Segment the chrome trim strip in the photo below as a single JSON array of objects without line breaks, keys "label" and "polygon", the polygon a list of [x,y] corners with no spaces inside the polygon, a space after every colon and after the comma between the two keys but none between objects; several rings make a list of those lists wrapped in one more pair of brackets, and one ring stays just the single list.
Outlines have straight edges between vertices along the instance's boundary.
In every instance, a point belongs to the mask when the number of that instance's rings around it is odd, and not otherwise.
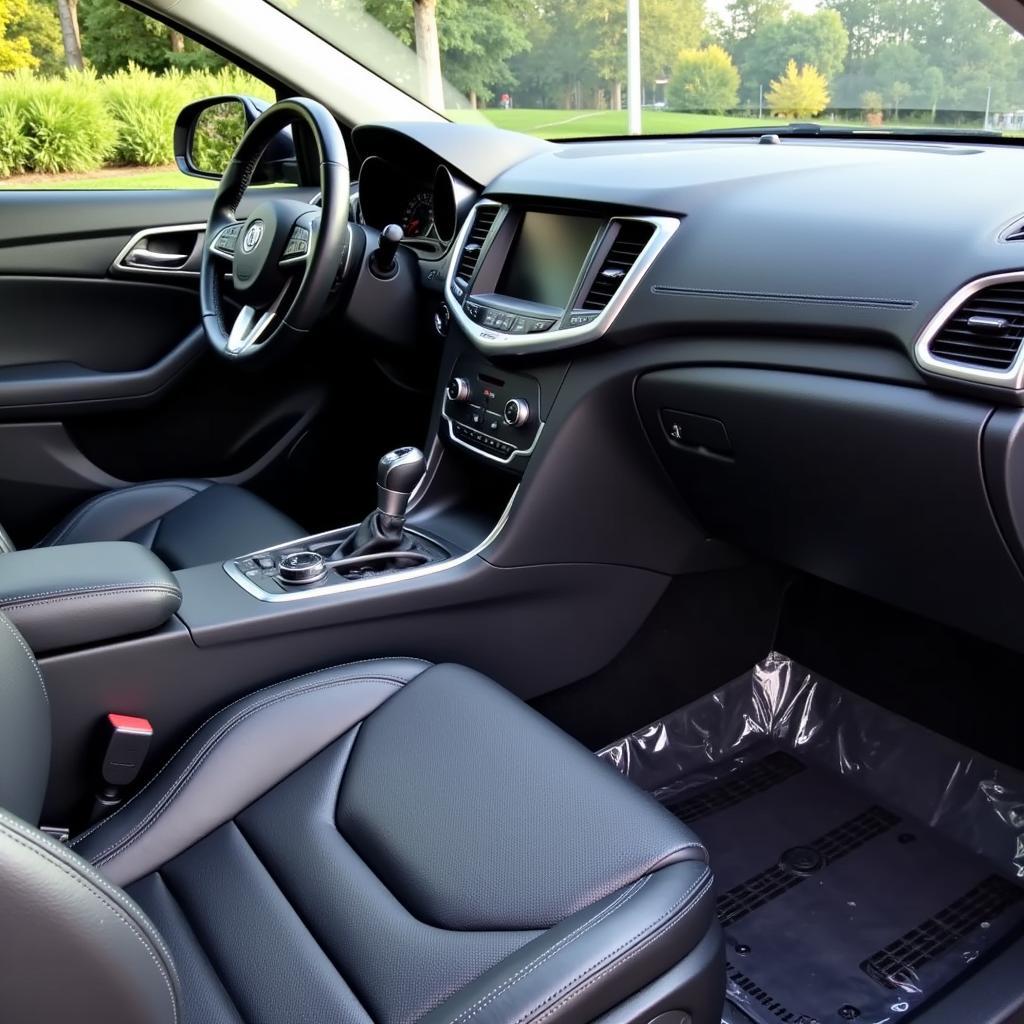
[{"label": "chrome trim strip", "polygon": [[589,343],[599,338],[607,331],[646,273],[682,222],[677,218],[654,216],[611,216],[608,221],[638,221],[653,225],[655,229],[653,236],[621,283],[608,305],[592,322],[584,326],[558,329],[535,335],[510,335],[482,327],[466,315],[451,288],[459,263],[459,258],[478,210],[484,206],[503,206],[507,204],[485,199],[474,205],[457,236],[445,281],[445,296],[455,320],[477,348],[485,353],[499,355],[520,354],[561,349]]},{"label": "chrome trim strip", "polygon": [[[448,571],[468,562],[480,555],[497,539],[507,522],[518,491],[517,487],[494,527],[485,539],[471,550],[457,557],[376,577],[360,580],[348,581],[317,589],[276,594],[268,593],[247,578],[237,567],[234,560],[226,561],[222,566],[227,575],[252,596],[262,601],[274,603],[289,602],[346,593],[413,580]],[[315,535],[240,556],[240,560],[269,552],[290,549],[300,550],[318,542],[352,529],[359,524],[349,526]],[[429,537],[414,528],[409,527],[409,531],[429,541]]]},{"label": "chrome trim strip", "polygon": [[144,239],[155,235],[190,232],[206,233],[207,223],[196,223],[155,227],[141,230],[134,235],[116,256],[111,266],[110,271],[147,274],[173,275],[199,277],[199,270],[179,270],[136,266],[125,263],[126,258]]},{"label": "chrome trim strip", "polygon": [[1012,364],[1005,371],[972,366],[935,356],[931,352],[929,346],[950,317],[967,299],[986,288],[998,285],[1024,282],[1024,270],[988,275],[975,279],[962,287],[952,295],[926,325],[915,343],[914,356],[919,367],[928,372],[965,381],[1018,390],[1024,389],[1024,342],[1021,346]]}]

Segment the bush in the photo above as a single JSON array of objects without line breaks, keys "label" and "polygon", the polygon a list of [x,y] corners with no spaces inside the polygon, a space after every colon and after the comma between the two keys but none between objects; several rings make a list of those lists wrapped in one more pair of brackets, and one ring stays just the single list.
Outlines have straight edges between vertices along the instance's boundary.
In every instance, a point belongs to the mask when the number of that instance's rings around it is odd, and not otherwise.
[{"label": "bush", "polygon": [[[136,67],[131,67],[101,79],[90,73],[68,73],[58,77],[37,77],[26,71],[0,76],[0,178],[31,170],[46,173],[95,170],[109,161],[119,164],[157,166],[173,162],[173,125],[182,107],[193,100],[213,95],[241,93],[273,101],[273,93],[262,82],[230,66],[217,72],[172,70],[161,75]],[[215,139],[211,143],[232,152],[233,144]]]},{"label": "bush", "polygon": [[721,46],[711,45],[704,49],[683,50],[678,57],[667,91],[668,106],[675,110],[696,111],[720,114],[737,106],[740,75],[728,53]]}]

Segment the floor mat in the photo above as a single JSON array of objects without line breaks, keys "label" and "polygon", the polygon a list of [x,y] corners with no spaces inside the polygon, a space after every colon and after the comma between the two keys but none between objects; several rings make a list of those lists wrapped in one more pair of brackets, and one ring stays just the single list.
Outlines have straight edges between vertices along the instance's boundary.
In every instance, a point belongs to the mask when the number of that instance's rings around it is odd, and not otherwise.
[{"label": "floor mat", "polygon": [[[947,820],[921,796],[939,790],[949,805],[951,789],[941,777],[952,754],[981,773],[979,784],[999,791],[991,807],[1017,839],[1023,820],[1015,776],[983,771],[967,751],[951,751],[948,742],[816,678],[810,692],[805,671],[790,665],[788,676],[765,690],[763,674],[732,685],[602,752],[696,831],[708,848],[715,873],[719,919],[727,935],[728,997],[759,1024],[835,1024],[854,1020],[869,1024],[905,1019],[1024,927],[1024,889],[1013,880],[1021,861],[1005,862],[1006,836],[992,828],[972,803],[949,806],[951,829],[931,827]],[[980,837],[994,846],[968,850],[963,839]],[[899,754],[882,748],[899,743]]]}]

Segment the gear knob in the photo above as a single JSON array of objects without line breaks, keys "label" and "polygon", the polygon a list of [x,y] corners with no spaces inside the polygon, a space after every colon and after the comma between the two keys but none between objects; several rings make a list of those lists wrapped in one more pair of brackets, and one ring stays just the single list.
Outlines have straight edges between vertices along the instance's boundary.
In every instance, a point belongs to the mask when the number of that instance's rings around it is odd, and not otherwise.
[{"label": "gear knob", "polygon": [[378,498],[378,511],[385,515],[393,517],[404,517],[411,494],[424,475],[426,463],[422,451],[414,447],[402,447],[388,453],[381,458],[378,464],[377,490]]}]

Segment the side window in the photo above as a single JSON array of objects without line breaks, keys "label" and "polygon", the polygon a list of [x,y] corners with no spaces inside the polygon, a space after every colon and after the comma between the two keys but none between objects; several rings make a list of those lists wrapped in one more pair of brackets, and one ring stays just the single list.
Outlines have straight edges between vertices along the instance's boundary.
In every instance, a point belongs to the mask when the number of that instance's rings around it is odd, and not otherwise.
[{"label": "side window", "polygon": [[[190,101],[213,95],[245,94],[273,102],[273,89],[203,46],[117,0],[0,0],[0,189],[155,189],[210,188],[214,183],[182,174],[174,164],[172,136],[177,113]],[[212,139],[207,147],[212,164],[225,158]]]}]

